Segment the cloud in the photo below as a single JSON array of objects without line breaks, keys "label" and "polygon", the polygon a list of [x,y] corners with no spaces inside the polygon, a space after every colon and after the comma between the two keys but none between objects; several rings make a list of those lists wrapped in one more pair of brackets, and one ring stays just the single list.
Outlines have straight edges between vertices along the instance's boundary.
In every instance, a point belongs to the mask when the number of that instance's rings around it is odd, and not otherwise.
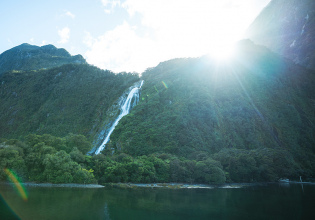
[{"label": "cloud", "polygon": [[41,46],[47,45],[49,43],[45,40],[43,40],[40,45]]},{"label": "cloud", "polygon": [[102,3],[105,8],[105,10],[104,8],[105,13],[109,14],[113,12],[115,8],[120,6],[121,4],[120,0],[102,0]]},{"label": "cloud", "polygon": [[64,29],[58,30],[58,34],[60,37],[61,39],[57,42],[63,44],[64,44],[68,42],[70,37],[70,29],[67,27],[62,28]]},{"label": "cloud", "polygon": [[241,25],[237,24],[233,24],[233,22],[239,22],[233,19],[234,14],[230,11],[221,9],[229,1],[225,0],[217,1],[193,0],[171,0],[173,1],[165,0],[144,1],[138,0],[128,0],[122,4],[131,17],[137,13],[141,15],[141,25],[145,27],[153,29],[154,35],[157,42],[165,53],[172,53],[174,57],[200,56],[209,52],[217,43],[223,39],[230,41],[236,40],[238,37],[235,31]]},{"label": "cloud", "polygon": [[[120,7],[126,10],[129,15],[130,23],[126,22],[99,36],[93,36],[88,32],[85,33],[84,43],[89,48],[85,55],[88,62],[97,66],[117,72],[124,71],[135,71],[142,72],[147,68],[157,65],[159,62],[179,57],[196,57],[204,55],[231,45],[242,37],[243,32],[247,28],[251,21],[257,14],[259,9],[253,9],[254,3],[248,4],[253,0],[239,0],[237,5],[233,4],[233,0],[223,0],[219,1],[209,0],[152,0],[148,1],[138,0],[127,0],[123,2],[118,1],[102,0],[103,5],[107,13],[111,13],[115,7]],[[139,19],[139,23],[134,21]],[[271,0],[262,0],[266,2]]]},{"label": "cloud", "polygon": [[232,1],[227,2],[224,6],[224,7],[229,8],[237,8],[241,6],[242,5],[238,2]]},{"label": "cloud", "polygon": [[85,30],[85,35],[83,41],[83,42],[86,46],[91,48],[96,41],[96,39],[92,36],[90,32],[86,31]]},{"label": "cloud", "polygon": [[71,17],[73,20],[75,17],[75,15],[69,11],[68,11],[64,14],[67,16]]},{"label": "cloud", "polygon": [[[132,18],[136,14],[141,15],[141,25],[153,29],[155,34],[156,40],[172,46],[172,50],[176,50],[181,52],[182,56],[199,56],[217,46],[226,43],[230,44],[242,38],[243,33],[257,15],[259,8],[254,7],[257,1],[247,0],[238,0],[237,6],[233,0],[222,0],[218,1],[210,0],[154,0],[150,1],[136,0],[126,0],[122,5],[127,11]],[[265,2],[271,1],[269,0],[262,0]]]}]

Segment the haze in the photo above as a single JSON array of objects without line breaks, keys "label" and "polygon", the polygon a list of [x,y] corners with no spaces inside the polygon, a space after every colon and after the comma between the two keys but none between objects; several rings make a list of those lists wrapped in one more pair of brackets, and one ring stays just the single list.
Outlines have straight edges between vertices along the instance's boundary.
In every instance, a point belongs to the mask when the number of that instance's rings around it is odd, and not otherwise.
[{"label": "haze", "polygon": [[116,72],[124,71],[133,72],[143,72],[146,68],[156,66],[159,62],[178,57],[194,57],[209,54],[223,56],[222,52],[228,51],[233,43],[241,39],[245,30],[264,7],[268,4],[271,0],[241,0],[237,1],[229,0],[156,0],[152,1],[132,0],[85,0],[67,1],[61,0],[47,1],[33,0],[28,1],[16,0],[12,1],[0,1],[1,11],[0,15],[2,31],[1,37],[0,54],[6,50],[23,43],[38,45],[54,44],[58,47],[64,48],[74,55],[79,54],[83,55],[89,63],[104,69],[109,69]]}]

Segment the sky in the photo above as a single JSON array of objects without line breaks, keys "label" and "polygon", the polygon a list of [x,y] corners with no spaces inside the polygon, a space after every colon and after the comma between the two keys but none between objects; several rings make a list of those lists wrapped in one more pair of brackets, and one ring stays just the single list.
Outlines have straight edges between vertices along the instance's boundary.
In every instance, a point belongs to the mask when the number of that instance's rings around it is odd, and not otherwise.
[{"label": "sky", "polygon": [[64,48],[73,55],[80,54],[91,64],[103,69],[107,69],[117,72],[141,72],[150,67],[154,67],[160,62],[174,58],[187,57],[196,57],[208,54],[219,55],[222,51],[226,51],[236,42],[242,39],[245,31],[264,7],[271,1],[269,0],[129,0],[9,0],[0,2],[0,25],[1,29],[0,42],[0,53],[23,43],[27,43],[40,46],[52,44],[59,48]]}]

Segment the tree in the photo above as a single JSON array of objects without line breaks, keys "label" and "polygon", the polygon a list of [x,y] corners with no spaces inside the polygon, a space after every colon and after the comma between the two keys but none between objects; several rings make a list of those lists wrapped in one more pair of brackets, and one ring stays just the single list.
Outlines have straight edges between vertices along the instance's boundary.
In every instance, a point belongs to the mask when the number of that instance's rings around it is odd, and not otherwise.
[{"label": "tree", "polygon": [[70,134],[64,138],[67,140],[65,142],[67,146],[67,148],[72,150],[75,147],[84,154],[86,154],[90,149],[91,151],[91,144],[87,139],[85,136],[81,135]]},{"label": "tree", "polygon": [[225,182],[226,180],[225,174],[220,163],[211,159],[207,159],[206,161],[200,161],[196,163],[196,167],[195,178],[197,182],[204,183],[212,183],[221,184]]}]

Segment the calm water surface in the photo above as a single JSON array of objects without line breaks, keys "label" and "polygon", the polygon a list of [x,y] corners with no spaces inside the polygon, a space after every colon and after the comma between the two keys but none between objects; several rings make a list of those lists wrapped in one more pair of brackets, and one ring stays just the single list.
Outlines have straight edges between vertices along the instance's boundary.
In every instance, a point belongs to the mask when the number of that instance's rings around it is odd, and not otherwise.
[{"label": "calm water surface", "polygon": [[261,186],[252,186],[241,188],[188,189],[153,189],[149,188],[127,189],[91,188],[71,188],[49,187],[26,187],[28,194],[28,200],[24,201],[13,188],[11,185],[0,184],[0,191],[2,198],[0,205],[0,219],[14,219],[13,211],[21,219],[31,220],[58,219],[64,219],[68,220],[75,219],[109,219],[113,220],[120,219],[151,219],[156,220],[178,219],[182,220],[189,219],[285,219],[315,219],[315,185],[308,185],[290,184],[269,184]]}]

